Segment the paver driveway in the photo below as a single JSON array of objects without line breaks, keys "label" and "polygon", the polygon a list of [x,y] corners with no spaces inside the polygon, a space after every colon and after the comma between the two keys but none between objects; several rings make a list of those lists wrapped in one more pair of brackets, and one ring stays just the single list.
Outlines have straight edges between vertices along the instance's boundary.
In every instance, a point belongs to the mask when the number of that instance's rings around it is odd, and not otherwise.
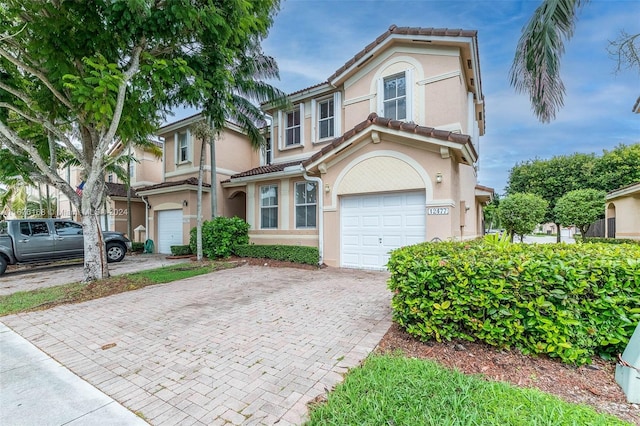
[{"label": "paver driveway", "polygon": [[74,372],[154,425],[226,424],[261,425],[301,424],[306,418],[308,402],[334,386],[348,369],[357,365],[373,349],[390,325],[390,293],[386,288],[387,273],[328,268],[316,271],[285,268],[244,266],[79,304],[62,306],[44,311],[4,317],[0,320]]}]

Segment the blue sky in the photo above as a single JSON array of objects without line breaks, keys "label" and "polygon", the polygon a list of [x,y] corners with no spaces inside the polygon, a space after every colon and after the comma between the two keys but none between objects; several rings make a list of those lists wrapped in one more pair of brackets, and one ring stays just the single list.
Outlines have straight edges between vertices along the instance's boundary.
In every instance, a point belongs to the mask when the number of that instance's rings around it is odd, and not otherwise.
[{"label": "blue sky", "polygon": [[478,31],[481,72],[486,105],[486,134],[480,140],[480,160],[479,183],[493,187],[501,195],[506,184],[509,169],[519,162],[538,157],[543,158],[576,152],[601,153],[621,143],[629,144],[640,143],[640,115],[631,113],[631,109],[640,92],[640,70],[628,70],[615,74],[616,63],[607,53],[608,40],[615,40],[623,28],[629,33],[640,33],[640,2],[635,0],[594,0],[581,9],[573,38],[567,44],[560,72],[567,90],[564,106],[552,123],[542,124],[533,116],[527,97],[516,93],[509,85],[509,71],[521,29],[541,2],[537,0],[525,1],[501,0],[398,1],[350,0],[284,0],[267,39],[262,44],[265,53],[275,57],[279,65],[281,81],[273,83],[286,92],[292,92],[324,81],[339,67],[393,24],[405,26],[460,28]]}]

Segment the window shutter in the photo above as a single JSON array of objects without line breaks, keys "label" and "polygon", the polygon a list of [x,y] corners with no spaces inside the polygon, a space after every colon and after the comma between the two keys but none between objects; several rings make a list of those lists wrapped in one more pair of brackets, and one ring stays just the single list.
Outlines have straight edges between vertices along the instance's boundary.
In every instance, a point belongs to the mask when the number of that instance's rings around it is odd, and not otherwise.
[{"label": "window shutter", "polygon": [[284,145],[283,136],[283,129],[284,125],[283,120],[283,114],[281,110],[279,110],[277,115],[278,133],[278,139],[277,137],[278,143],[278,149],[282,149]]},{"label": "window shutter", "polygon": [[193,158],[191,156],[192,150],[192,143],[190,135],[190,129],[187,129],[186,134],[186,160],[189,161]]},{"label": "window shutter", "polygon": [[341,126],[341,113],[342,109],[341,104],[341,92],[335,92],[334,95],[334,139],[342,135]]},{"label": "window shutter", "polygon": [[304,102],[303,102],[299,104],[300,114],[300,143],[303,147],[304,145],[304,139],[305,135],[304,130],[305,117],[304,110]]},{"label": "window shutter", "polygon": [[[319,139],[318,134],[318,125],[317,121],[319,117],[319,114],[317,114],[317,103],[315,99],[311,99],[311,142],[314,143]],[[301,121],[302,123],[302,118]]]},{"label": "window shutter", "polygon": [[174,135],[174,162],[176,166],[179,162],[178,154],[179,152],[178,143],[179,145],[179,132],[176,132]]},{"label": "window shutter", "polygon": [[405,121],[410,122],[414,122],[413,113],[413,69],[409,69],[405,71],[406,87],[406,117]]},{"label": "window shutter", "polygon": [[378,116],[383,117],[384,117],[384,103],[383,105],[384,97],[384,78],[380,78],[378,81],[377,105],[377,112]]}]

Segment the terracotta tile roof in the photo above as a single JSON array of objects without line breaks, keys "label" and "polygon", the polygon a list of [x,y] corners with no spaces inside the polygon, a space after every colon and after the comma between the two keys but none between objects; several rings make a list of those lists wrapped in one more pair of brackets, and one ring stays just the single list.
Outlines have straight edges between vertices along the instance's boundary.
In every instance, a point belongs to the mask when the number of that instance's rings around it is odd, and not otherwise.
[{"label": "terracotta tile roof", "polygon": [[474,187],[479,190],[488,192],[495,193],[495,192],[494,188],[488,187],[481,185],[478,184]]},{"label": "terracotta tile roof", "polygon": [[231,179],[258,175],[278,172],[282,172],[286,168],[291,166],[300,165],[303,161],[297,161],[291,162],[278,164],[274,164],[257,167],[237,174],[231,176],[229,180],[223,181],[228,183]]},{"label": "terracotta tile roof", "polygon": [[393,34],[398,35],[435,36],[458,37],[477,37],[477,31],[473,30],[452,29],[444,28],[432,28],[410,27],[398,27],[395,25],[391,25],[388,30],[378,37],[336,71],[333,75],[328,78],[328,81],[333,80],[353,65],[368,53],[373,50]]},{"label": "terracotta tile roof", "polygon": [[[113,197],[127,197],[126,185],[120,183],[106,182],[107,191],[107,195]],[[131,196],[135,198],[139,198],[136,192],[132,187],[129,191]]]},{"label": "terracotta tile roof", "polygon": [[[389,119],[389,118],[380,117],[375,113],[371,113],[366,120],[358,124],[353,128],[334,140],[317,152],[307,160],[262,166],[258,167],[233,175],[221,183],[227,183],[237,178],[261,175],[270,173],[281,172],[288,167],[298,165],[307,166],[320,158],[344,142],[373,125],[377,125],[404,132],[457,143],[464,145],[468,144],[474,155],[478,156],[472,143],[470,136],[452,132]],[[493,189],[489,188],[487,189],[493,191]]]},{"label": "terracotta tile roof", "polygon": [[[146,191],[158,189],[174,187],[174,186],[187,185],[198,186],[198,180],[195,176],[190,178],[178,181],[170,181],[141,188],[137,191]],[[203,182],[203,187],[209,188],[212,186],[208,183]]]},{"label": "terracotta tile roof", "polygon": [[472,144],[470,136],[443,130],[436,129],[431,127],[421,126],[378,116],[376,113],[371,113],[366,120],[358,124],[353,128],[345,133],[340,137],[335,139],[321,150],[307,160],[303,162],[303,166],[308,165],[317,160],[344,142],[372,125],[377,125],[404,132],[439,139],[445,141],[455,142],[463,145],[468,144],[472,151],[477,156],[475,149]]},{"label": "terracotta tile roof", "polygon": [[367,54],[377,47],[393,34],[400,35],[432,36],[463,37],[477,37],[477,30],[450,29],[446,28],[432,28],[410,27],[398,27],[395,25],[391,25],[388,30],[378,37],[332,74],[326,81],[289,93],[288,96],[296,95],[322,86],[327,84],[341,74]]}]

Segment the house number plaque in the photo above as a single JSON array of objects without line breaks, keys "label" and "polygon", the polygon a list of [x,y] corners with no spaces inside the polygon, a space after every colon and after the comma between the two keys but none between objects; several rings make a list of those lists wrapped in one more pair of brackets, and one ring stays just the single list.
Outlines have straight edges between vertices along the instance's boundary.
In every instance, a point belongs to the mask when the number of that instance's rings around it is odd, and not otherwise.
[{"label": "house number plaque", "polygon": [[449,213],[449,208],[447,207],[437,207],[435,208],[428,208],[427,210],[427,214],[430,215],[448,215]]}]

